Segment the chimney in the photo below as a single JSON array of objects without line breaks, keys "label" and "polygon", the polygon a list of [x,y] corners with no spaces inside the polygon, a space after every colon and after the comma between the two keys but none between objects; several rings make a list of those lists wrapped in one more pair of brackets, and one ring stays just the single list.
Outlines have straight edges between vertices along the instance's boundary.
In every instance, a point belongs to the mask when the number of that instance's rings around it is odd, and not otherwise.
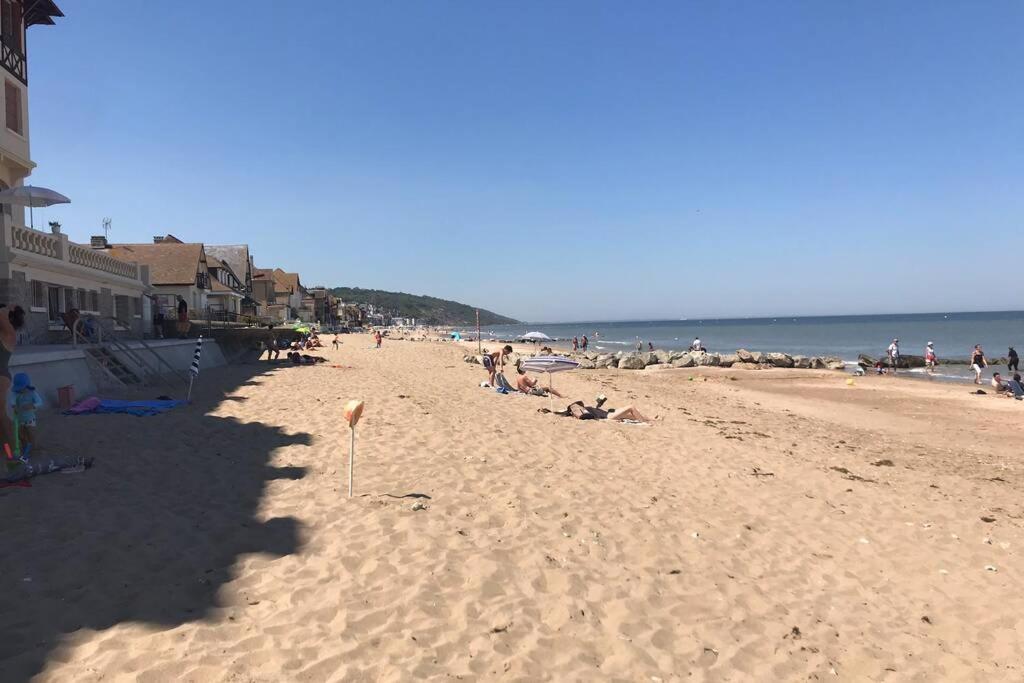
[{"label": "chimney", "polygon": [[96,236],[95,235],[90,237],[90,245],[92,249],[105,249],[109,247],[109,245],[106,237],[102,235]]},{"label": "chimney", "polygon": [[158,235],[153,237],[153,243],[155,244],[159,244],[165,241],[165,236],[161,235]]}]

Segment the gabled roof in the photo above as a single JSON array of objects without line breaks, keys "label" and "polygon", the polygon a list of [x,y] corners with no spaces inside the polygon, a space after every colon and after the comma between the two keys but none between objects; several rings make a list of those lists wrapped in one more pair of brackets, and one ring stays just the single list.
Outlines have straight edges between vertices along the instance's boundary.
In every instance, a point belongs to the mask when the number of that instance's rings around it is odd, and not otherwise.
[{"label": "gabled roof", "polygon": [[248,245],[205,245],[205,249],[207,256],[214,256],[219,260],[227,264],[239,280],[245,285],[245,274],[249,270],[250,258]]},{"label": "gabled roof", "polygon": [[121,260],[150,266],[150,280],[153,285],[191,285],[195,283],[197,273],[200,269],[200,263],[205,258],[202,244],[195,243],[189,244],[166,242],[157,244],[129,244],[113,245],[104,252]]},{"label": "gabled roof", "polygon": [[53,17],[63,17],[65,16],[53,0],[36,0],[33,2],[25,3],[27,6],[24,11],[24,22],[26,28],[33,25],[54,25]]}]

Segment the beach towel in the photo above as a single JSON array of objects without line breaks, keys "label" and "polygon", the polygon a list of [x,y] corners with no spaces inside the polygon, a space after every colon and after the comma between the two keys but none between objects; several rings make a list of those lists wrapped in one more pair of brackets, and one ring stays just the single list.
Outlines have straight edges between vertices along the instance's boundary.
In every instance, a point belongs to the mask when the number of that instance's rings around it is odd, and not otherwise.
[{"label": "beach towel", "polygon": [[80,402],[63,414],[70,415],[95,414],[128,414],[138,416],[151,416],[163,413],[186,403],[185,401],[171,400],[150,400],[130,401],[107,399],[101,399],[97,397],[91,397]]},{"label": "beach towel", "polygon": [[498,372],[495,377],[495,384],[496,390],[501,391],[501,393],[506,393],[510,391],[515,391],[515,386],[514,388],[504,375],[505,374]]}]

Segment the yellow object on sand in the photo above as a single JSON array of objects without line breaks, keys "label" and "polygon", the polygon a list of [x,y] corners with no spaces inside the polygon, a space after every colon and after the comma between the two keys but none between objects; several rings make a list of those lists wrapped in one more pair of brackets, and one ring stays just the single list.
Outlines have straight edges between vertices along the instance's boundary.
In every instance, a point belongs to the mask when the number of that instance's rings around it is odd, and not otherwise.
[{"label": "yellow object on sand", "polygon": [[848,378],[846,381],[847,386],[854,386],[855,383],[853,378]]}]

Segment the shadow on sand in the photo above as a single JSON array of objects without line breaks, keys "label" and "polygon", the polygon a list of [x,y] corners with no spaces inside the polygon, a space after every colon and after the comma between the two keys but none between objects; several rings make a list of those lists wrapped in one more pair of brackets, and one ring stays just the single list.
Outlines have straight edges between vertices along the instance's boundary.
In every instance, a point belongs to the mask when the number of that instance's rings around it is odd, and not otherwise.
[{"label": "shadow on sand", "polygon": [[268,466],[273,450],[311,442],[307,434],[286,434],[272,426],[207,415],[230,391],[253,383],[253,376],[271,368],[259,363],[209,370],[191,405],[156,417],[139,418],[123,415],[77,416],[41,415],[41,428],[48,454],[96,456],[96,466],[87,472],[69,475],[53,474],[34,480],[32,489],[0,489],[0,527],[4,542],[0,565],[6,603],[0,613],[0,670],[4,681],[23,681],[41,672],[65,635],[82,628],[100,630],[125,622],[143,622],[168,628],[204,618],[217,604],[218,590],[232,578],[232,568],[241,555],[254,552],[282,556],[298,551],[299,525],[293,517],[260,521],[255,516],[268,480],[303,478],[304,468]]}]

